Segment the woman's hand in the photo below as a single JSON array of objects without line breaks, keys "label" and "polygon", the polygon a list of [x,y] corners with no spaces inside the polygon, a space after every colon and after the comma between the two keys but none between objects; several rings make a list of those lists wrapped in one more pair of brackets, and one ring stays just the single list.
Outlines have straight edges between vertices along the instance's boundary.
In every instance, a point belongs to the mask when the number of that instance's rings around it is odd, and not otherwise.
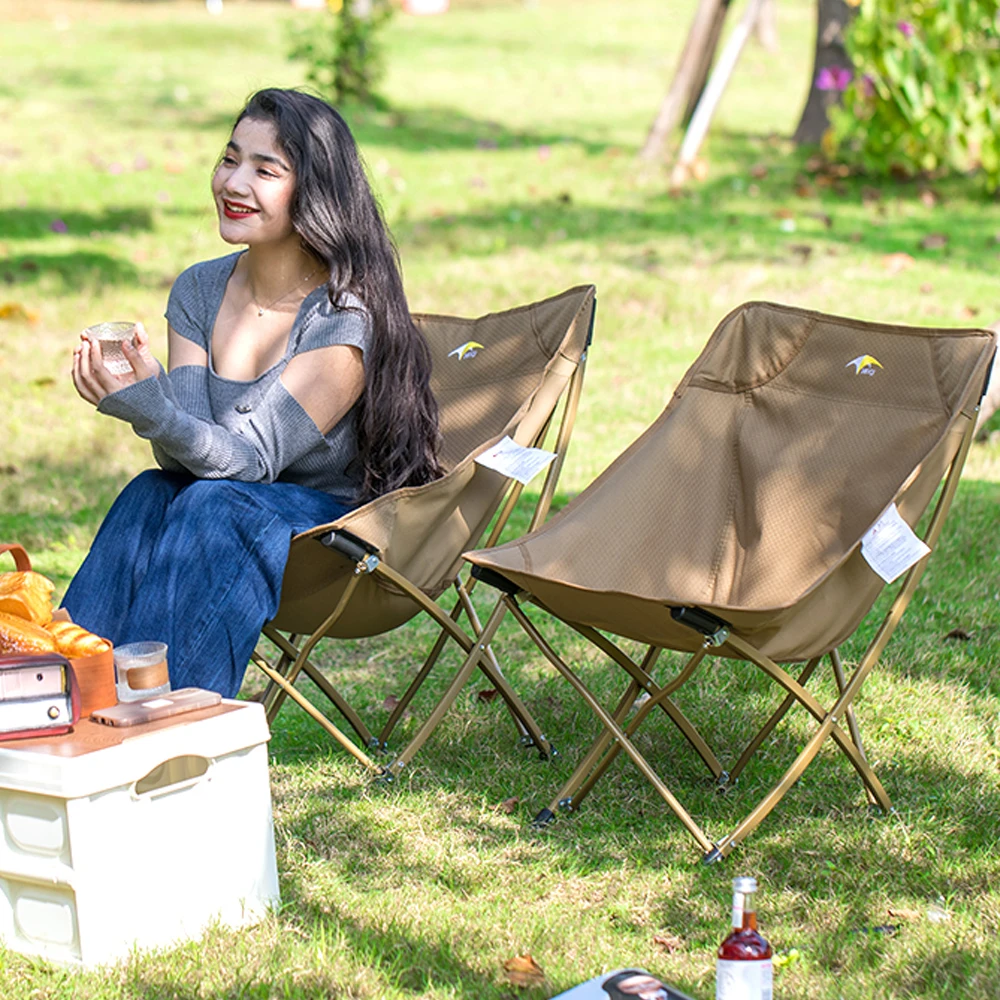
[{"label": "woman's hand", "polygon": [[74,384],[79,395],[85,400],[96,406],[105,396],[136,382],[159,374],[159,367],[149,349],[148,335],[141,323],[136,323],[133,339],[122,341],[122,351],[132,367],[131,372],[119,376],[109,372],[103,361],[100,342],[81,334],[81,342],[74,350],[72,374]]}]

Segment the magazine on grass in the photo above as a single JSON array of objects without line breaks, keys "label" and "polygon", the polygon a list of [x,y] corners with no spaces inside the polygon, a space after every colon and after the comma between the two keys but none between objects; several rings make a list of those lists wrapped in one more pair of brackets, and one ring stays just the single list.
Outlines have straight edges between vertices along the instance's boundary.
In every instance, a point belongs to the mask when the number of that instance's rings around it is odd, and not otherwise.
[{"label": "magazine on grass", "polygon": [[693,1000],[690,996],[652,976],[643,969],[622,969],[602,974],[559,994],[550,1000]]}]

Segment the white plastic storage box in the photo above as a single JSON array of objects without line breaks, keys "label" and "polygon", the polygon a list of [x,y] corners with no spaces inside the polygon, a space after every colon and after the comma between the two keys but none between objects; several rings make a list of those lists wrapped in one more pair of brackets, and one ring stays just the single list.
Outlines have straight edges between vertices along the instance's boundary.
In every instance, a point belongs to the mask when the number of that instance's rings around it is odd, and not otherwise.
[{"label": "white plastic storage box", "polygon": [[64,963],[101,964],[124,957],[134,948],[164,946],[197,936],[213,922],[236,927],[255,922],[279,902],[266,748],[269,732],[261,704],[223,700],[220,706],[137,727],[113,728],[83,719],[69,735],[0,743],[0,811],[4,831],[0,844],[0,937],[8,948]]}]

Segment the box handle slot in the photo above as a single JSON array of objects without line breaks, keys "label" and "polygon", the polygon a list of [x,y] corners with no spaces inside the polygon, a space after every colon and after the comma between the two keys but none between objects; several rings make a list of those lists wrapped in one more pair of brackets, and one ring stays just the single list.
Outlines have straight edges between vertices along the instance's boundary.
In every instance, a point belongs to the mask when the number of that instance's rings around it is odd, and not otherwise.
[{"label": "box handle slot", "polygon": [[210,771],[214,761],[204,757],[195,755],[181,755],[167,760],[151,769],[146,775],[136,781],[133,787],[132,796],[136,800],[143,797],[150,798],[183,790],[199,783],[203,780],[210,780]]}]

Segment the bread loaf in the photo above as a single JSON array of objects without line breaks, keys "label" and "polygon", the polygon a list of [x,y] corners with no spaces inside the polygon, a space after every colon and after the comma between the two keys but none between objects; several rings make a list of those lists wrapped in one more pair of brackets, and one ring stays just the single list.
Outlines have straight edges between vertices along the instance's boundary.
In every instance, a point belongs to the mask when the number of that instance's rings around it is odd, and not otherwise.
[{"label": "bread loaf", "polygon": [[45,630],[52,636],[56,643],[58,652],[68,658],[77,658],[91,656],[111,650],[112,643],[90,632],[75,623],[66,621],[53,621],[45,626]]},{"label": "bread loaf", "polygon": [[0,573],[0,612],[10,614],[44,626],[52,619],[51,596],[54,589],[53,583],[43,575],[33,571],[27,570]]},{"label": "bread loaf", "polygon": [[43,627],[35,623],[14,615],[0,611],[0,655],[57,652],[57,644],[55,638]]}]

